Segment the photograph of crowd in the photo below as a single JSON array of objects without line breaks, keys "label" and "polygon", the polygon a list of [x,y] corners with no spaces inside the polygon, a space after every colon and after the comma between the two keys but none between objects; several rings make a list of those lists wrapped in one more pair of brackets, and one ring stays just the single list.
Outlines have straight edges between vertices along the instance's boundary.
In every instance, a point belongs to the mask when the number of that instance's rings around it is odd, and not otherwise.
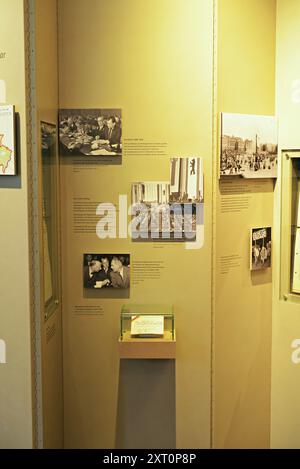
[{"label": "photograph of crowd", "polygon": [[221,118],[221,145],[220,168],[220,176],[242,176],[245,178],[277,178],[278,156],[278,126],[277,119],[272,116],[249,115],[222,113]]},{"label": "photograph of crowd", "polygon": [[203,159],[198,157],[190,157],[188,158],[171,158],[170,163],[170,203],[204,203]]},{"label": "photograph of crowd", "polygon": [[135,240],[159,239],[186,240],[184,239],[194,240],[196,235],[196,222],[197,218],[196,213],[196,203],[185,203],[171,202],[170,191],[170,182],[157,182],[138,182],[132,184],[132,202],[134,213],[134,220],[132,223],[132,238]]},{"label": "photograph of crowd", "polygon": [[115,297],[114,292],[120,290],[130,290],[130,254],[83,254],[83,284],[85,289],[91,289],[96,290],[101,294],[100,292],[105,292],[104,296],[108,298],[111,292],[111,297]]},{"label": "photograph of crowd", "polygon": [[271,267],[271,227],[264,228],[251,228],[251,240],[250,247],[251,251],[250,256],[250,269],[253,271],[258,270],[262,270]]},{"label": "photograph of crowd", "polygon": [[122,149],[122,130],[121,109],[84,109],[80,110],[70,109],[61,109],[59,112],[59,132],[60,154],[63,156],[88,156],[118,158],[121,163]]}]

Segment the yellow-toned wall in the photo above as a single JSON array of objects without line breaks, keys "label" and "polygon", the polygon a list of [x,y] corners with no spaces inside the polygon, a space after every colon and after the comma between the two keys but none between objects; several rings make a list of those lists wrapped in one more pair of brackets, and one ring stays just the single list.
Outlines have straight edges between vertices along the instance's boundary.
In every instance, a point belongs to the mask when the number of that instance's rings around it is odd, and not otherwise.
[{"label": "yellow-toned wall", "polygon": [[[59,0],[59,104],[61,108],[123,108],[123,138],[144,138],[148,141],[168,141],[168,155],[163,157],[145,157],[123,156],[122,166],[103,166],[81,172],[80,177],[74,172],[71,162],[62,164],[63,308],[65,420],[65,447],[108,447],[132,445],[170,444],[188,448],[210,446],[211,309],[211,294],[212,112],[212,76],[213,2],[209,0],[116,0],[102,1]],[[158,248],[151,244],[133,243],[129,240],[100,240],[94,235],[74,235],[72,227],[72,197],[90,197],[101,202],[117,202],[119,194],[127,194],[130,202],[131,181],[169,180],[169,156],[203,156],[205,171],[205,243],[203,249],[187,251],[183,245],[171,244]],[[147,367],[137,364],[120,366],[117,346],[121,305],[128,301],[135,303],[174,303],[177,328],[176,390],[176,426],[168,436],[162,418],[150,419],[136,425],[140,412],[159,409],[163,398],[175,395],[174,373],[169,365],[147,363]],[[148,281],[131,287],[131,300],[87,300],[83,298],[82,281],[82,254],[88,252],[131,253],[131,260],[161,260],[166,264],[159,281]],[[119,420],[120,407],[136,388],[146,370],[152,380],[147,389],[141,389],[133,408]],[[99,304],[103,309],[103,316],[79,316],[74,313],[75,305]],[[149,438],[129,441],[133,431],[144,435],[147,430]],[[164,384],[166,375],[170,381]],[[175,420],[175,408],[171,417]]]},{"label": "yellow-toned wall", "polygon": [[[6,51],[6,58],[0,61],[0,78],[6,82],[6,102],[15,105],[18,121],[17,139],[19,143],[19,177],[1,176],[0,187],[0,208],[1,218],[0,241],[1,246],[0,267],[0,296],[1,300],[0,311],[0,338],[6,341],[7,349],[7,363],[0,366],[0,448],[31,448],[33,443],[32,430],[31,358],[30,325],[29,245],[28,236],[28,216],[27,179],[28,175],[26,139],[26,107],[24,27],[24,17],[23,0],[1,0],[1,21],[0,36],[1,52]],[[4,185],[12,187],[5,189]]]},{"label": "yellow-toned wall", "polygon": [[[300,414],[299,388],[300,384],[300,365],[292,362],[292,342],[296,339],[300,339],[300,305],[283,299],[282,294],[289,293],[284,291],[280,292],[280,278],[281,268],[280,261],[281,231],[280,216],[281,210],[285,211],[289,208],[281,205],[281,190],[284,191],[286,187],[284,182],[280,191],[281,179],[279,179],[276,192],[274,221],[277,239],[275,265],[273,305],[272,389],[271,438],[271,447],[276,448],[300,448],[299,424]],[[300,70],[299,49],[300,33],[299,28],[300,4],[298,0],[277,0],[277,63],[276,86],[276,100],[277,112],[280,118],[279,147],[280,152],[285,149],[300,150],[299,120],[300,114]]]},{"label": "yellow-toned wall", "polygon": [[[44,309],[41,310],[41,333],[42,377],[43,383],[42,387],[43,431],[43,448],[63,448],[63,394],[62,371],[62,335],[61,300],[55,311],[46,322],[44,318]],[[58,97],[58,90],[57,19],[57,0],[37,0],[35,4],[36,32],[36,89],[38,134],[40,127],[40,122],[44,121],[57,125]],[[47,340],[48,331],[54,331],[51,340]],[[56,165],[59,165],[58,154]]]},{"label": "yellow-toned wall", "polygon": [[[272,283],[272,271],[251,273],[249,269],[249,231],[251,227],[272,226],[273,216],[273,180],[262,181],[257,185],[255,181],[241,181],[231,178],[234,187],[228,192],[228,183],[217,182],[215,264],[216,270],[214,322],[215,326],[214,337],[214,446],[218,448],[261,448],[269,446],[270,430],[271,344]],[[218,0],[218,112],[273,115],[275,108],[275,46],[276,6],[275,0]],[[239,212],[222,210],[222,205],[237,197],[243,201],[247,198],[248,208]],[[240,256],[237,267],[226,274],[222,273],[225,256]]]}]

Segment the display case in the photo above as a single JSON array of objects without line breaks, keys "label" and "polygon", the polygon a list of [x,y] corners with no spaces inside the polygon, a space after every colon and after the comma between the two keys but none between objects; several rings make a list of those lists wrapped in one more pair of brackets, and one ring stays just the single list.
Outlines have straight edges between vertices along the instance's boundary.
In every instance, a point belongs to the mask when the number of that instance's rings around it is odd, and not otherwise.
[{"label": "display case", "polygon": [[121,358],[136,358],[168,359],[175,358],[175,346],[176,342],[175,325],[175,319],[172,305],[135,305],[127,304],[122,307],[120,317],[120,326],[119,349]]},{"label": "display case", "polygon": [[41,175],[42,189],[41,193],[42,197],[41,203],[42,225],[42,267],[44,306],[44,314],[45,322],[56,311],[59,303],[59,228],[58,185],[59,170],[57,153],[56,148],[57,129],[55,124],[45,122],[41,122]]},{"label": "display case", "polygon": [[295,151],[283,152],[282,165],[281,209],[281,279],[281,283],[280,287],[281,293],[281,297],[286,301],[300,302],[300,152]]}]

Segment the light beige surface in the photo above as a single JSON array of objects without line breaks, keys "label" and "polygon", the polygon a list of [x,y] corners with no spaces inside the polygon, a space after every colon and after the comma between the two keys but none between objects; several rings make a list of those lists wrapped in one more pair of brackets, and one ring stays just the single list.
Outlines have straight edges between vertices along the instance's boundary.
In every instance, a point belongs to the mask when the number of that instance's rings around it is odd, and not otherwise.
[{"label": "light beige surface", "polygon": [[24,13],[22,0],[1,0],[1,20],[0,37],[1,51],[6,51],[6,58],[0,61],[0,79],[5,80],[6,84],[7,103],[14,104],[19,118],[19,132],[17,136],[19,142],[21,166],[18,170],[21,174],[21,188],[0,189],[0,210],[1,218],[0,241],[1,248],[0,265],[0,296],[1,300],[0,313],[0,338],[6,340],[7,350],[7,364],[0,364],[0,448],[32,448],[32,410],[31,377],[30,322],[30,314],[28,240],[27,163],[26,138],[25,82],[24,39]]},{"label": "light beige surface", "polygon": [[[56,310],[48,320],[44,322],[44,309],[41,310],[42,369],[43,385],[43,432],[44,448],[63,448],[63,399],[62,366],[62,335],[61,302]],[[38,129],[40,129],[40,121],[52,123],[57,125],[58,93],[58,68],[57,45],[57,0],[38,0],[36,4],[36,59],[37,81],[37,95]],[[57,151],[57,166],[59,160]],[[41,285],[45,284],[41,278]],[[40,264],[43,265],[43,259]]]},{"label": "light beige surface", "polygon": [[[170,244],[160,248],[151,244],[133,243],[129,240],[100,240],[94,235],[74,235],[72,229],[72,197],[89,197],[100,202],[117,202],[119,194],[127,194],[130,202],[131,182],[143,180],[169,180],[169,159],[165,157],[124,157],[122,166],[105,166],[75,174],[70,160],[62,165],[63,305],[64,353],[65,447],[113,447],[118,432],[117,444],[127,445],[125,432],[132,432],[128,418],[123,418],[121,426],[116,425],[117,402],[124,402],[123,387],[118,390],[119,370],[118,343],[120,309],[125,300],[88,300],[83,298],[82,281],[82,253],[131,253],[131,262],[138,260],[161,260],[166,262],[159,281],[147,281],[131,287],[131,302],[152,303],[159,297],[159,302],[174,303],[177,332],[176,386],[176,431],[178,447],[210,447],[210,378],[211,244],[211,201],[212,45],[212,2],[208,0],[155,0],[99,1],[59,0],[60,108],[123,108],[123,138],[144,138],[148,141],[168,142],[168,156],[203,156],[205,169],[205,245],[200,251],[185,250],[184,245]],[[74,314],[74,305],[100,305],[103,309],[103,315],[83,317]],[[149,431],[164,432],[164,428],[150,418]],[[175,389],[166,387],[160,391],[175,394]],[[160,386],[165,382],[172,386],[171,380],[160,380]],[[137,427],[134,431],[142,433],[147,429]],[[138,366],[135,373],[144,373]]]},{"label": "light beige surface", "polygon": [[119,354],[120,358],[125,359],[176,359],[176,340],[165,340],[153,339],[141,340],[143,339],[128,340],[119,340]]},{"label": "light beige surface", "polygon": [[[293,303],[290,299],[285,302],[280,294],[280,274],[281,270],[280,257],[280,246],[283,241],[281,237],[280,214],[282,209],[286,214],[287,205],[281,206],[280,183],[276,190],[274,226],[275,225],[277,242],[275,252],[273,310],[273,345],[272,368],[272,408],[271,431],[271,447],[276,448],[300,448],[299,422],[300,414],[299,388],[300,384],[300,365],[292,362],[292,342],[300,337],[300,310],[299,303]],[[280,130],[279,141],[280,149],[300,149],[299,119],[300,113],[300,78],[299,45],[300,35],[299,27],[300,3],[296,0],[277,0],[277,97],[276,104],[278,113],[280,117]],[[285,191],[287,181],[283,181],[282,190]],[[287,236],[289,227],[285,226]]]},{"label": "light beige surface", "polygon": [[[214,346],[215,365],[214,382],[214,446],[218,448],[264,448],[269,446],[270,422],[271,337],[272,279],[272,271],[251,273],[249,269],[249,228],[254,227],[272,226],[273,208],[273,180],[267,180],[255,188],[255,182],[241,181],[239,187],[230,194],[225,195],[223,182],[217,184],[216,253],[216,283],[215,296],[216,300]],[[275,26],[276,2],[272,0],[253,0],[246,2],[239,0],[218,0],[218,112],[274,115],[275,56]],[[233,212],[222,213],[221,200],[227,202],[232,197],[244,197],[249,194],[249,207],[239,213]],[[240,255],[239,266],[226,274],[221,274],[222,256]],[[234,183],[238,180],[230,178]],[[242,193],[247,186],[246,193]]]}]

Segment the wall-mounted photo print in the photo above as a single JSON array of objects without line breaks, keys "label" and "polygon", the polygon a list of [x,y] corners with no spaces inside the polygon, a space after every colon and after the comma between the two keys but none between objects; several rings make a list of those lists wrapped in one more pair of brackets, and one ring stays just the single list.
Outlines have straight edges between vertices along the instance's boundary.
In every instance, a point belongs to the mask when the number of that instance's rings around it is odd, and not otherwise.
[{"label": "wall-mounted photo print", "polygon": [[271,267],[271,242],[272,244],[271,235],[271,227],[266,227],[264,228],[252,228],[250,231],[251,236],[250,243],[250,270],[253,271],[266,269]]},{"label": "wall-mounted photo print", "polygon": [[130,289],[130,254],[83,254],[83,285],[85,290],[96,292],[96,294],[90,295],[86,294],[86,296],[109,298],[128,298]]},{"label": "wall-mounted photo print", "polygon": [[132,201],[133,217],[131,222],[132,232],[132,239],[138,241],[156,240],[173,241],[194,241],[196,236],[197,216],[197,210],[201,204],[170,202],[170,184],[162,182],[140,182],[132,184]]},{"label": "wall-mounted photo print", "polygon": [[107,164],[111,161],[113,163],[121,163],[122,153],[122,122],[120,109],[61,109],[59,112],[59,131],[60,153],[63,156],[97,157],[101,161]]},{"label": "wall-mounted photo print", "polygon": [[0,176],[7,176],[16,175],[16,157],[15,134],[15,122],[14,105],[1,105],[0,108]]},{"label": "wall-mounted photo print", "polygon": [[170,203],[204,203],[203,159],[198,157],[190,157],[188,158],[171,158],[170,163]]},{"label": "wall-mounted photo print", "polygon": [[222,113],[221,118],[221,144],[220,167],[220,176],[241,176],[245,178],[277,178],[278,154],[278,125],[277,118],[270,116],[236,114]]}]

